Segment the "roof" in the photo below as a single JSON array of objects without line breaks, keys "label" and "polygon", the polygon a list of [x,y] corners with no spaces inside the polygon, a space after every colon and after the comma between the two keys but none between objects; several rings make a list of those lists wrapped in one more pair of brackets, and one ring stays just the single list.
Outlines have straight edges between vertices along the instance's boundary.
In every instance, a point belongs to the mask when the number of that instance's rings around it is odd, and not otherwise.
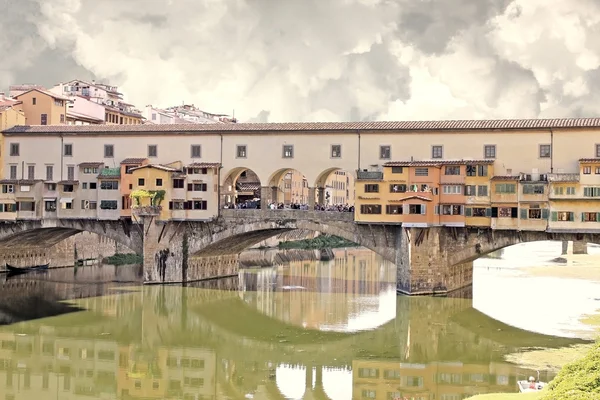
[{"label": "roof", "polygon": [[239,191],[254,191],[258,190],[261,186],[261,184],[259,183],[237,183],[236,186],[236,190]]},{"label": "roof", "polygon": [[69,110],[67,110],[67,117],[73,117],[77,119],[80,119],[92,121],[96,121],[101,123],[105,121],[102,119],[87,115],[79,113],[74,112]]},{"label": "roof", "polygon": [[68,101],[72,101],[69,98],[49,91],[38,88],[32,88],[16,96],[14,96],[14,98],[18,98],[23,95],[28,93],[34,91],[50,96],[58,100]]},{"label": "roof", "polygon": [[188,167],[199,168],[217,168],[221,167],[221,164],[219,163],[201,162],[199,163],[193,163],[188,165]]},{"label": "roof", "polygon": [[19,180],[3,179],[5,180],[0,180],[0,184],[4,184],[21,185],[33,185],[39,182],[44,182],[40,180]]},{"label": "roof", "polygon": [[493,164],[495,160],[493,159],[470,159],[448,160],[431,160],[409,161],[396,161],[388,162],[383,164],[384,167],[389,167],[404,166],[408,167],[413,166],[432,166],[453,165],[476,164]]},{"label": "roof", "polygon": [[400,202],[413,199],[417,199],[423,201],[432,201],[432,199],[425,197],[417,195],[409,195],[411,196],[403,197],[404,198],[389,200],[392,202]]},{"label": "roof", "polygon": [[132,164],[141,164],[148,159],[144,158],[127,158],[122,161],[121,162],[122,165],[127,164],[131,165]]},{"label": "roof", "polygon": [[233,132],[254,132],[261,133],[266,131],[277,132],[289,131],[294,132],[300,131],[307,132],[334,131],[408,131],[412,132],[435,131],[482,131],[486,132],[492,130],[532,130],[592,128],[600,128],[600,118],[565,118],[563,119],[518,119],[496,120],[463,120],[441,121],[384,121],[342,122],[304,122],[270,123],[205,124],[154,124],[70,126],[53,125],[15,126],[3,132],[9,134],[29,133],[48,134],[104,134],[114,132],[125,132],[146,134],[151,133]]},{"label": "roof", "polygon": [[508,176],[494,176],[490,179],[493,181],[515,181],[520,179],[520,176],[510,176],[506,175]]},{"label": "roof", "polygon": [[600,158],[583,158],[578,160],[580,161],[578,162],[583,163],[595,163],[600,162]]},{"label": "roof", "polygon": [[61,180],[63,181],[59,181],[58,184],[67,185],[75,185],[79,184],[79,181],[75,180]]},{"label": "roof", "polygon": [[0,105],[0,112],[4,111],[12,107],[12,105]]},{"label": "roof", "polygon": [[89,167],[93,168],[101,166],[105,164],[102,162],[84,162],[77,165],[80,167]]},{"label": "roof", "polygon": [[120,168],[104,168],[99,171],[98,179],[109,178],[120,178]]},{"label": "roof", "polygon": [[138,167],[132,168],[131,167],[130,171],[141,170],[139,169],[149,168],[153,168],[169,172],[179,172],[179,170],[175,168],[160,164],[147,164]]}]

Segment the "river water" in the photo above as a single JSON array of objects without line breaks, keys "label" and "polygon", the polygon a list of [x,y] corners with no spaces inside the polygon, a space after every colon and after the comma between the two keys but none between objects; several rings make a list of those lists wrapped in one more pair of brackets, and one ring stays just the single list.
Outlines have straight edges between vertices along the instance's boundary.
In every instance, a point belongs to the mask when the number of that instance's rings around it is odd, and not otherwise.
[{"label": "river water", "polygon": [[[516,392],[516,382],[538,372],[505,361],[504,356],[538,347],[557,348],[585,342],[577,337],[591,338],[591,333],[579,321],[581,315],[600,308],[600,303],[594,304],[592,292],[600,293],[600,284],[574,279],[560,279],[560,296],[551,278],[522,274],[529,265],[551,264],[557,250],[546,245],[539,248],[509,248],[503,259],[483,259],[476,262],[474,291],[467,290],[448,298],[396,296],[394,268],[369,250],[358,248],[324,252],[302,251],[254,251],[243,254],[243,266],[261,265],[261,268],[244,268],[237,277],[186,286],[140,286],[141,268],[108,266],[53,270],[43,274],[16,276],[2,282],[0,314],[0,399],[348,399],[406,399],[452,400],[489,392]],[[541,380],[552,380],[554,372],[540,370]],[[561,307],[554,297],[569,299],[570,307]]]}]

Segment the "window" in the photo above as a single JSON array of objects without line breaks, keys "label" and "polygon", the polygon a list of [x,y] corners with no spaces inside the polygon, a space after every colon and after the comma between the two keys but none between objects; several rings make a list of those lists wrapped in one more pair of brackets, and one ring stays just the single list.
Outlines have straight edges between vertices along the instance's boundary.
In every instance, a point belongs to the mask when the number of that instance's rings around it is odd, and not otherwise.
[{"label": "window", "polygon": [[73,145],[71,144],[64,144],[64,153],[63,151],[64,156],[73,156]]},{"label": "window", "polygon": [[540,194],[544,194],[545,190],[544,185],[538,185],[524,184],[523,187],[523,194],[534,194],[532,195]]},{"label": "window", "polygon": [[35,180],[35,165],[28,165],[28,179],[31,180]]},{"label": "window", "polygon": [[293,158],[294,154],[293,147],[293,145],[283,145],[283,153],[282,157],[285,158]]},{"label": "window", "polygon": [[157,178],[156,181],[156,185],[157,187],[161,187],[163,184],[163,180],[161,178]]},{"label": "window", "polygon": [[600,213],[594,212],[585,212],[583,213],[582,214],[582,221],[585,222],[600,222]]},{"label": "window", "polygon": [[19,156],[20,154],[20,147],[19,143],[11,143],[10,146],[10,156]]},{"label": "window", "polygon": [[148,157],[157,157],[157,145],[148,145]]},{"label": "window", "polygon": [[16,180],[17,178],[17,166],[15,165],[11,165],[10,168],[10,179],[12,180]]},{"label": "window", "polygon": [[407,190],[407,185],[403,184],[390,184],[390,193],[405,193]]},{"label": "window", "polygon": [[207,190],[207,184],[205,183],[189,183],[187,186],[187,190],[190,191],[197,191],[206,192]]},{"label": "window", "polygon": [[30,212],[36,211],[35,210],[35,202],[24,201],[20,201],[22,202],[19,202],[19,211]]},{"label": "window", "polygon": [[496,157],[496,145],[484,145],[484,158],[489,159],[495,159]]},{"label": "window", "polygon": [[563,195],[564,193],[564,187],[554,187],[554,194],[557,195]]},{"label": "window", "polygon": [[118,208],[118,201],[114,200],[101,200],[100,205],[100,209],[105,210],[117,210]]},{"label": "window", "polygon": [[600,187],[585,187],[584,190],[584,197],[600,197]]},{"label": "window", "polygon": [[382,205],[372,205],[364,204],[360,206],[360,210],[361,214],[381,214],[382,209]]},{"label": "window", "polygon": [[460,166],[446,166],[445,169],[445,175],[460,175]]},{"label": "window", "polygon": [[47,125],[47,114],[41,114],[41,119],[40,124],[43,125]]},{"label": "window", "polygon": [[409,214],[425,214],[426,212],[426,207],[425,205],[415,204],[410,204],[408,208],[409,210]]},{"label": "window", "polygon": [[32,105],[36,105],[37,103],[37,99],[38,98],[34,97],[32,99]]},{"label": "window", "polygon": [[69,180],[71,181],[75,180],[75,167],[73,166],[68,166],[67,169],[67,180]]},{"label": "window", "polygon": [[365,193],[379,193],[379,185],[377,184],[366,184],[365,183],[364,188]]},{"label": "window", "polygon": [[107,158],[113,158],[114,156],[114,145],[104,145],[104,157]]},{"label": "window", "polygon": [[64,114],[60,114],[60,123],[64,123],[65,121],[65,116]]},{"label": "window", "polygon": [[44,208],[45,211],[48,212],[56,212],[57,207],[56,202],[56,200],[51,200],[49,201],[45,201]]},{"label": "window", "polygon": [[595,167],[595,174],[600,174],[600,167]]},{"label": "window", "polygon": [[173,182],[173,188],[182,189],[184,188],[184,179],[174,179]]},{"label": "window", "polygon": [[566,212],[562,211],[560,212],[552,212],[552,220],[555,221],[563,221],[561,222],[570,221],[574,221],[574,213],[572,212]]},{"label": "window", "polygon": [[47,165],[46,168],[46,180],[48,181],[52,181],[53,179],[53,166],[51,165]]},{"label": "window", "polygon": [[341,145],[331,145],[331,158],[341,158]]},{"label": "window", "polygon": [[415,168],[415,176],[428,176],[428,171],[430,170],[427,168]]},{"label": "window", "polygon": [[435,145],[433,146],[432,147],[432,158],[436,159],[443,158],[443,146],[439,145]]},{"label": "window", "polygon": [[476,196],[476,191],[477,187],[474,185],[465,185],[464,190],[464,195],[467,196]]},{"label": "window", "polygon": [[99,169],[94,167],[89,167],[88,169],[87,167],[83,169],[83,173],[86,174],[97,174],[99,173]]},{"label": "window", "polygon": [[183,201],[172,201],[170,202],[169,203],[169,209],[172,210],[183,210],[185,209]]},{"label": "window", "polygon": [[201,145],[191,145],[191,158],[201,158]]},{"label": "window", "polygon": [[466,175],[469,176],[476,176],[477,170],[476,166],[472,165],[467,165],[466,168]]},{"label": "window", "polygon": [[486,165],[480,165],[477,167],[478,175],[478,176],[483,177],[489,176],[488,175],[488,166]]},{"label": "window", "polygon": [[119,188],[119,181],[101,181],[100,185],[100,189],[103,190],[118,190]]},{"label": "window", "polygon": [[145,179],[143,178],[139,178],[138,181],[138,186],[144,186],[145,184]]},{"label": "window", "polygon": [[478,207],[473,207],[472,210],[472,216],[475,217],[486,217],[486,208]]},{"label": "window", "polygon": [[95,182],[90,182],[89,185],[89,189],[92,190],[96,190],[97,188],[97,183]]},{"label": "window", "polygon": [[247,156],[247,146],[245,145],[237,145],[236,148],[236,157],[239,158],[246,158]]},{"label": "window", "polygon": [[63,189],[62,191],[66,193],[70,193],[74,192],[74,185],[69,184],[65,184],[63,185]]},{"label": "window", "polygon": [[442,193],[445,194],[460,194],[462,193],[462,189],[461,185],[443,185],[442,188]]},{"label": "window", "polygon": [[386,214],[403,214],[403,206],[401,205],[386,205]]},{"label": "window", "polygon": [[551,145],[549,144],[543,144],[539,145],[539,157],[542,158],[550,158],[551,156]]},{"label": "window", "polygon": [[516,184],[508,183],[506,184],[496,184],[495,187],[495,193],[500,194],[515,194],[516,192]]},{"label": "window", "polygon": [[188,201],[187,203],[188,205],[188,209],[193,210],[206,210],[207,208],[207,201],[203,200],[196,200],[192,201]]},{"label": "window", "polygon": [[97,208],[97,203],[96,201],[82,200],[81,203],[81,209],[84,210],[96,210]]},{"label": "window", "polygon": [[382,145],[381,144],[379,153],[380,159],[382,159],[389,160],[391,157],[391,146],[387,145]]},{"label": "window", "polygon": [[463,206],[461,205],[442,205],[441,208],[441,214],[444,215],[462,215],[463,213]]},{"label": "window", "polygon": [[152,113],[151,119],[153,120],[151,121],[155,121],[157,117],[157,114],[156,113]]},{"label": "window", "polygon": [[537,208],[531,208],[527,210],[529,219],[540,219],[542,218],[542,214],[541,209]]},{"label": "window", "polygon": [[497,217],[504,218],[516,218],[518,209],[517,207],[503,207],[497,208],[497,212],[493,211],[496,207],[492,208],[492,218],[497,213]]},{"label": "window", "polygon": [[569,195],[575,195],[575,187],[567,187],[566,190],[566,194]]},{"label": "window", "polygon": [[393,166],[392,169],[392,173],[395,174],[402,174],[403,172],[403,167],[397,166]]},{"label": "window", "polygon": [[478,185],[477,190],[477,196],[487,197],[488,195],[488,186],[486,185]]},{"label": "window", "polygon": [[83,182],[82,185],[82,189],[84,190],[88,189],[88,184],[87,182]]},{"label": "window", "polygon": [[585,166],[581,169],[583,170],[583,174],[591,174],[591,166]]}]

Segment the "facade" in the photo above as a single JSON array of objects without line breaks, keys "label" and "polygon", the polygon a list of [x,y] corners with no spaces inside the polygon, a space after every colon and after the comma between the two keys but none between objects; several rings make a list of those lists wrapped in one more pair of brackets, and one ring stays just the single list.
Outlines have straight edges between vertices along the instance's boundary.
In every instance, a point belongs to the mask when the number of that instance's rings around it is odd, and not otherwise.
[{"label": "facade", "polygon": [[184,124],[188,123],[195,124],[208,124],[231,123],[235,123],[238,121],[234,118],[230,118],[227,114],[215,114],[204,111],[193,105],[187,105],[175,106],[164,109],[160,109],[148,104],[145,109],[144,116],[148,124]]},{"label": "facade", "polygon": [[66,124],[67,106],[69,99],[61,95],[41,89],[37,88],[25,91],[13,97],[20,102],[16,107],[25,114],[26,124],[31,125],[51,125]]}]

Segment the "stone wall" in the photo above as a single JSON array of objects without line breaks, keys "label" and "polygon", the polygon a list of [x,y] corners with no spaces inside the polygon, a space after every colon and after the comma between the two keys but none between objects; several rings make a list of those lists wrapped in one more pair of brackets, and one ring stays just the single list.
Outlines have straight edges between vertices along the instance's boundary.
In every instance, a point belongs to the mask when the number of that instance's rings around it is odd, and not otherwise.
[{"label": "stone wall", "polygon": [[187,282],[197,281],[224,277],[237,276],[239,269],[239,255],[222,255],[224,256],[202,257],[191,257],[188,261],[187,269],[184,273],[185,275],[183,280]]},{"label": "stone wall", "polygon": [[82,232],[66,240],[71,240],[75,246],[77,259],[97,259],[102,260],[103,258],[111,256],[118,253],[127,254],[133,254],[134,252],[130,249],[110,238],[89,232]]}]

